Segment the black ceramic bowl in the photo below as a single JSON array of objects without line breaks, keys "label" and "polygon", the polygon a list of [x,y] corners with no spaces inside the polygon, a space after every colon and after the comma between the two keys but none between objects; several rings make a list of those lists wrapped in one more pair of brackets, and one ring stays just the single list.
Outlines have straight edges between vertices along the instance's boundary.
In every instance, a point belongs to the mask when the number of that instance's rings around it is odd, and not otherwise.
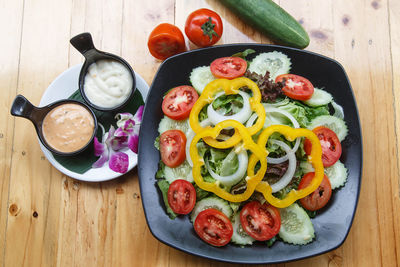
[{"label": "black ceramic bowl", "polygon": [[[330,251],[340,246],[345,240],[351,227],[356,209],[360,189],[362,162],[362,143],[360,126],[357,108],[351,86],[343,67],[336,61],[321,55],[301,50],[278,46],[254,44],[233,44],[195,50],[172,57],[162,63],[152,83],[145,107],[140,132],[138,162],[138,172],[143,206],[147,222],[151,232],[160,241],[175,248],[191,254],[222,261],[236,263],[261,264],[284,262],[306,258]],[[343,107],[346,122],[350,132],[342,144],[343,151],[341,159],[348,170],[348,180],[345,186],[334,191],[329,204],[312,220],[315,230],[316,240],[304,246],[291,245],[281,242],[276,242],[272,247],[268,248],[265,243],[257,242],[253,245],[242,248],[232,244],[220,248],[209,245],[202,241],[196,234],[187,216],[181,216],[174,220],[169,219],[165,211],[161,194],[157,188],[155,175],[160,158],[159,152],[154,146],[154,141],[158,134],[158,125],[163,115],[161,105],[164,93],[171,88],[185,84],[190,84],[189,77],[191,70],[195,67],[208,65],[216,58],[230,56],[248,48],[255,49],[254,56],[262,52],[279,51],[289,56],[292,62],[291,72],[308,78],[317,87],[322,87],[333,95],[335,101]]]},{"label": "black ceramic bowl", "polygon": [[[21,95],[17,95],[13,102],[10,113],[14,116],[26,118],[32,122],[34,126],[40,141],[48,150],[55,154],[62,156],[71,156],[76,155],[86,150],[89,146],[93,144],[93,140],[97,131],[98,124],[97,123],[97,119],[93,111],[85,104],[75,100],[69,100],[67,99],[54,102],[46,106],[42,107],[37,107],[31,104],[25,97]],[[49,144],[47,142],[44,136],[42,128],[43,121],[47,114],[56,107],[64,104],[77,104],[83,107],[90,112],[93,118],[94,122],[94,130],[89,142],[84,146],[78,150],[71,152],[62,152],[55,149]]]},{"label": "black ceramic bowl", "polygon": [[[91,34],[86,32],[78,35],[72,38],[69,42],[85,57],[85,61],[81,69],[79,77],[79,89],[82,96],[86,103],[96,110],[105,111],[114,111],[119,110],[127,104],[132,97],[136,88],[136,81],[134,72],[132,68],[129,63],[119,56],[101,51],[95,48],[91,35]],[[116,106],[110,107],[108,108],[99,106],[91,102],[86,95],[84,89],[84,85],[85,77],[88,71],[89,66],[93,63],[100,60],[114,60],[124,65],[129,71],[132,77],[132,87],[129,95],[124,102]]]}]

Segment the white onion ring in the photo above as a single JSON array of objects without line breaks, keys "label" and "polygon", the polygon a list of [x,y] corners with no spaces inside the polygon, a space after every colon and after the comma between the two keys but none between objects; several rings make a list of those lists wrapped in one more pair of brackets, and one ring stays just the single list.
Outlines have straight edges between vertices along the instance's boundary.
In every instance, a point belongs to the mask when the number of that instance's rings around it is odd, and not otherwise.
[{"label": "white onion ring", "polygon": [[[296,119],[288,112],[284,110],[278,109],[280,108],[269,107],[265,107],[266,112],[272,112],[279,113],[287,117],[292,123],[295,129],[296,128],[300,128],[300,126]],[[267,157],[268,162],[272,163],[273,164],[278,164],[288,160],[288,156],[287,154],[281,157],[277,158],[275,158]],[[294,147],[289,151],[294,154],[296,152],[299,147],[301,139],[299,138],[297,138]]]},{"label": "white onion ring", "polygon": [[343,120],[344,118],[344,113],[343,109],[340,105],[333,101],[332,100],[331,104],[334,110],[334,112],[333,116],[337,117]]},{"label": "white onion ring", "polygon": [[[222,115],[215,110],[214,109],[212,105],[212,103],[208,105],[207,109],[207,113],[208,117],[213,125],[215,125],[219,123],[220,122],[227,120],[235,120],[243,124],[245,122],[248,120],[252,113],[249,100],[249,96],[246,92],[239,91],[238,94],[242,96],[243,100],[243,106],[241,110],[237,113],[233,115],[227,116]],[[221,95],[222,94],[217,94],[215,98],[215,99]]]},{"label": "white onion ring", "polygon": [[[205,160],[205,165],[207,169],[211,176],[222,184],[226,186],[231,186],[238,183],[244,176],[246,174],[247,170],[248,162],[248,157],[247,152],[248,151],[244,150],[238,154],[238,160],[239,164],[238,168],[236,172],[228,176],[221,176],[217,174],[213,171],[209,165],[208,160]],[[235,148],[233,148],[226,158],[233,157],[231,156],[235,154]]]},{"label": "white onion ring", "polygon": [[258,117],[257,113],[253,113],[247,121],[245,126],[248,128],[252,126],[253,126],[254,123]]},{"label": "white onion ring", "polygon": [[[185,147],[186,159],[190,166],[193,167],[193,163],[190,157],[190,145],[195,135],[195,133],[189,126],[188,132],[186,138],[186,145]],[[208,118],[200,122],[200,126],[204,128],[212,124]]]},{"label": "white onion ring", "polygon": [[292,179],[295,173],[296,167],[296,158],[294,153],[292,152],[290,147],[285,143],[281,141],[277,140],[271,140],[271,142],[274,142],[285,150],[288,156],[289,164],[288,168],[286,172],[277,183],[271,185],[272,191],[273,193],[279,191],[288,185]]}]

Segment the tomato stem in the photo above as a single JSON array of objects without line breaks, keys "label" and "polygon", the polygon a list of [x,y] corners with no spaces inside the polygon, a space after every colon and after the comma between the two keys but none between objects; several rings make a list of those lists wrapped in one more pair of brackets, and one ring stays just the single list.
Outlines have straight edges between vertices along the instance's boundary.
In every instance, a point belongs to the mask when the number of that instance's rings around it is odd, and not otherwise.
[{"label": "tomato stem", "polygon": [[210,16],[207,21],[201,26],[202,31],[203,29],[203,34],[208,36],[210,39],[211,42],[214,34],[215,36],[218,37],[220,36],[215,32],[214,28],[216,25],[212,23],[212,20]]}]

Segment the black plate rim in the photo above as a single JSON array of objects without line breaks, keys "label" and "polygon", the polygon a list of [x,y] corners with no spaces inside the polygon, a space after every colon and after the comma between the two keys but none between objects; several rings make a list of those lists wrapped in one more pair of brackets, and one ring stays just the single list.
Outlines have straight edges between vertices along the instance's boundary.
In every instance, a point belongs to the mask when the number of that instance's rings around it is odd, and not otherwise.
[{"label": "black plate rim", "polygon": [[[338,248],[344,243],[347,238],[353,223],[357,209],[361,187],[363,164],[363,147],[361,125],[356,99],[348,76],[342,64],[336,60],[314,52],[284,46],[267,44],[247,43],[234,43],[230,44],[217,45],[212,47],[201,48],[185,52],[172,56],[161,63],[154,77],[149,90],[149,96],[152,91],[155,79],[162,70],[163,66],[174,60],[176,58],[184,55],[226,47],[236,47],[245,49],[251,47],[261,47],[276,48],[278,51],[283,50],[291,50],[319,57],[332,62],[339,66],[347,81],[355,108],[358,127],[359,127],[360,145],[360,155],[359,176],[357,188],[355,204],[349,225],[345,234],[340,242],[336,245],[328,249],[322,250],[316,253],[311,253],[304,256],[271,261],[250,261],[232,260],[210,256],[206,254],[192,251],[183,247],[179,247],[172,243],[162,239],[155,233],[149,223],[148,215],[148,211],[142,197],[142,204],[145,216],[146,222],[152,235],[159,241],[164,244],[194,256],[199,256],[211,260],[229,263],[244,264],[275,264],[296,261],[317,256],[329,252]],[[142,196],[144,189],[142,186],[140,175],[141,157],[139,157],[142,144],[141,139],[139,136],[138,159],[138,173],[140,192]],[[144,115],[149,107],[145,103],[145,105],[143,113]]]}]

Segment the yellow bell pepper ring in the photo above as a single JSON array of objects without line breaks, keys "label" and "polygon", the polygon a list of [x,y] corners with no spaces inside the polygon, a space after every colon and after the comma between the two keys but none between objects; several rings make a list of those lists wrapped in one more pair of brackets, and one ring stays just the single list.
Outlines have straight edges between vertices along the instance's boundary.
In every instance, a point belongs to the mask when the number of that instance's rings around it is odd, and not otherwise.
[{"label": "yellow bell pepper ring", "polygon": [[[224,91],[226,95],[238,94],[240,88],[245,87],[249,88],[252,92],[252,96],[249,100],[251,110],[257,113],[258,118],[255,124],[247,129],[251,135],[253,135],[262,129],[266,116],[265,111],[261,103],[261,94],[257,85],[249,79],[244,77],[240,77],[232,80],[224,79],[217,79],[209,83],[205,88],[199,98],[194,105],[191,111],[189,119],[190,126],[196,134],[197,133],[204,129],[200,124],[198,118],[201,111],[204,106],[211,104],[218,92]],[[240,142],[240,136],[236,131],[231,138],[225,141],[219,141],[216,139],[205,137],[204,141],[211,146],[217,148],[226,148],[234,146]]]},{"label": "yellow bell pepper ring", "polygon": [[[266,181],[262,181],[256,186],[256,191],[261,192],[268,203],[278,208],[284,208],[289,206],[297,200],[302,198],[310,194],[316,190],[321,183],[324,175],[324,170],[322,162],[322,151],[320,142],[317,136],[311,131],[307,129],[299,128],[294,129],[288,126],[280,125],[273,125],[263,130],[263,131],[260,135],[257,144],[264,149],[268,140],[272,133],[278,132],[285,136],[287,140],[292,141],[299,137],[305,137],[311,141],[312,145],[312,149],[311,153],[308,157],[308,161],[312,164],[315,170],[315,176],[309,185],[305,188],[298,190],[293,190],[288,193],[284,199],[280,199],[273,196],[271,187]],[[258,158],[251,156],[249,160],[248,175],[251,176],[254,172],[254,168],[258,161]]]},{"label": "yellow bell pepper ring", "polygon": [[[240,123],[234,120],[227,120],[217,124],[214,128],[205,128],[195,135],[190,145],[190,156],[193,162],[193,167],[192,172],[195,183],[202,189],[213,193],[222,198],[231,202],[241,202],[247,200],[253,193],[257,185],[262,179],[266,171],[267,165],[266,159],[267,155],[266,150],[257,145],[252,139],[250,134],[248,132],[247,128]],[[252,176],[247,173],[246,179],[247,183],[246,190],[240,194],[231,194],[220,187],[219,180],[212,183],[204,181],[204,180],[201,174],[201,167],[205,164],[204,159],[199,156],[197,145],[198,141],[206,137],[215,138],[219,135],[220,131],[228,127],[234,128],[243,144],[241,145],[243,149],[249,150],[253,153],[252,156],[258,161],[260,161],[261,165],[260,169],[255,174],[253,170]]]}]

